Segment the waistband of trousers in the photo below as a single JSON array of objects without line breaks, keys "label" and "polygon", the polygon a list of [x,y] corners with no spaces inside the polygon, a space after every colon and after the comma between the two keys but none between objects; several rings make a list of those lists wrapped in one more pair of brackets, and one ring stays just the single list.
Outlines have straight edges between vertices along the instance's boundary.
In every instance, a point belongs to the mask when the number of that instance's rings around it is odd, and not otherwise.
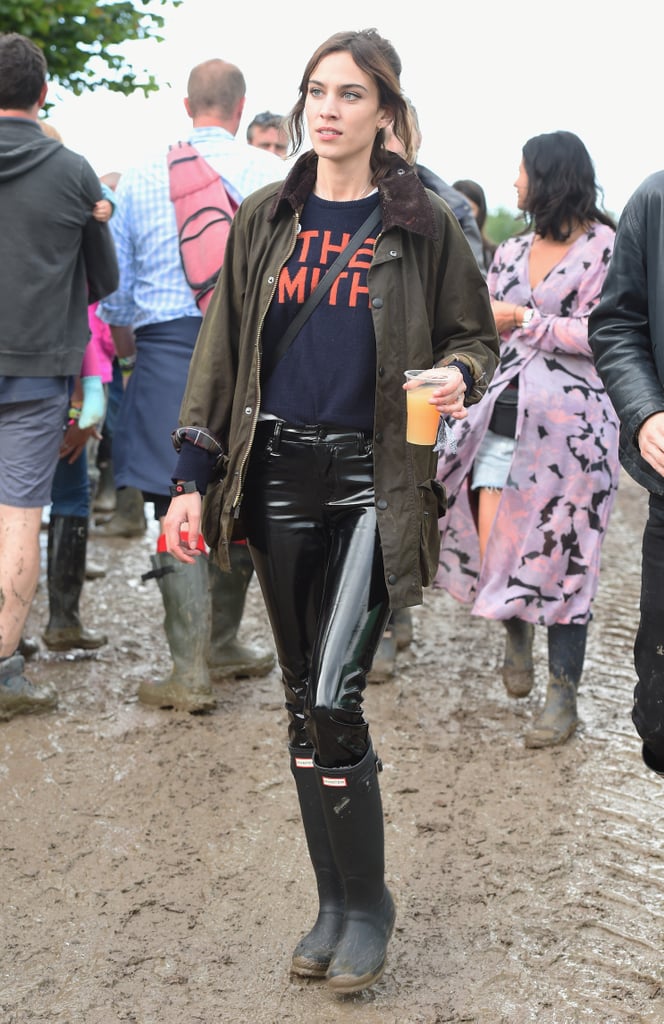
[{"label": "waistband of trousers", "polygon": [[281,440],[306,444],[324,443],[335,444],[350,444],[357,443],[360,450],[364,449],[373,442],[373,433],[357,429],[350,429],[340,426],[319,424],[309,425],[295,425],[279,419],[263,419],[257,424],[256,435],[266,440],[270,438],[277,443]]}]

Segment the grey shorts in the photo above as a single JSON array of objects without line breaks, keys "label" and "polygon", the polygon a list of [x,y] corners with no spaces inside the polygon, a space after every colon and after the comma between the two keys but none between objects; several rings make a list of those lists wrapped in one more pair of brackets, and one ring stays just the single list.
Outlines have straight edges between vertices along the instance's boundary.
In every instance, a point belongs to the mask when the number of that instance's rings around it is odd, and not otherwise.
[{"label": "grey shorts", "polygon": [[473,464],[471,489],[488,488],[503,489],[507,480],[512,459],[516,444],[515,438],[498,435],[488,429],[477,453]]},{"label": "grey shorts", "polygon": [[57,464],[59,450],[62,439],[68,400],[65,392],[58,396],[11,403],[0,403],[0,504],[21,508],[37,508],[50,504],[52,483]]}]

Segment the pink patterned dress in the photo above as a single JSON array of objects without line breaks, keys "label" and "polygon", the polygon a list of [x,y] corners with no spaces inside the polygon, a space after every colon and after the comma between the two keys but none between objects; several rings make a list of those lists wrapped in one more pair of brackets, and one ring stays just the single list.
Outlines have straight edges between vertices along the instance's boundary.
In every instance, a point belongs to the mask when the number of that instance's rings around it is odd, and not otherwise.
[{"label": "pink patterned dress", "polygon": [[[534,308],[536,314],[529,325],[501,335],[501,363],[482,402],[470,408],[468,418],[454,425],[458,452],[441,454],[437,476],[447,488],[449,507],[440,522],[442,537],[440,565],[433,587],[443,588],[462,603],[472,604],[472,614],[492,619],[515,617],[540,625],[586,623],[591,617],[591,607],[598,585],[601,549],[619,481],[618,420],[595,369],[588,343],[588,315],[598,301],[612,251],[614,236],[612,228],[596,223],[570,246],[561,260],[533,290],[529,283],[529,258],[533,233],[509,239],[498,246],[487,281],[492,298]],[[475,499],[469,488],[473,461],[490,421],[496,397],[518,374],[517,442],[506,485],[503,489],[481,569],[475,517]]]}]

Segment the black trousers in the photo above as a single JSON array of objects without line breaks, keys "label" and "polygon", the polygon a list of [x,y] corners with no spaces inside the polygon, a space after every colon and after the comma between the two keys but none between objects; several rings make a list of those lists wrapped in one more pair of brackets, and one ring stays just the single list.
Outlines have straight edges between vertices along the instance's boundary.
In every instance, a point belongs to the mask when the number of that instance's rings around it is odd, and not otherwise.
[{"label": "black trousers", "polygon": [[640,621],[634,648],[635,665],[638,681],[634,691],[632,718],[638,733],[664,770],[664,497],[651,494],[649,502],[649,516],[643,533],[640,611]]},{"label": "black trousers", "polygon": [[359,431],[340,431],[322,427],[292,427],[278,420],[259,423],[247,475],[242,506],[242,521],[271,624],[284,683],[291,746],[314,747],[318,762],[325,767],[343,767],[359,763],[369,747],[369,732],[362,708],[366,678],[390,611],[376,520],[373,480],[372,440]]}]

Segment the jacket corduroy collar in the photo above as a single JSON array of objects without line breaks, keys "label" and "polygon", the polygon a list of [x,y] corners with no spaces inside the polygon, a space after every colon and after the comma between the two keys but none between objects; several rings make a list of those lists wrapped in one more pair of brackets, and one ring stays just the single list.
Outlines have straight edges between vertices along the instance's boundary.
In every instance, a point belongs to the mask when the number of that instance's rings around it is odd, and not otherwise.
[{"label": "jacket corduroy collar", "polygon": [[[396,227],[434,239],[437,233],[430,199],[414,168],[397,155],[390,154],[391,166],[388,172],[377,184],[382,209],[383,231]],[[296,212],[300,211],[313,189],[316,177],[318,157],[310,151],[299,158],[288,175],[275,199],[269,215],[270,221],[275,217],[280,204],[286,203]]]}]

